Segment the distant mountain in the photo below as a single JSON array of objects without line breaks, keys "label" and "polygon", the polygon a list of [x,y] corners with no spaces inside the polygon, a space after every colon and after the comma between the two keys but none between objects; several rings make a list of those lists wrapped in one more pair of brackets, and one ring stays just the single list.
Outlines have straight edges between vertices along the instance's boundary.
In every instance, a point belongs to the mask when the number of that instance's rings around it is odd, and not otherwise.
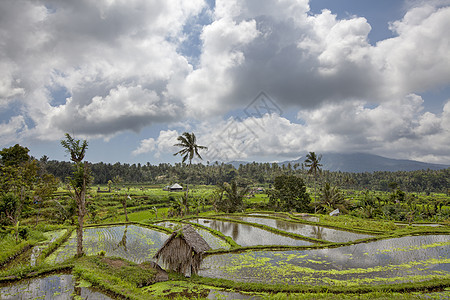
[{"label": "distant mountain", "polygon": [[244,165],[251,163],[252,162],[242,161],[231,161],[224,164],[228,164],[233,165],[233,168],[234,166],[237,170],[241,164]]},{"label": "distant mountain", "polygon": [[[376,155],[361,153],[346,154],[338,153],[323,153],[321,161],[323,171],[324,170],[356,173],[382,171],[407,171],[424,170],[428,169],[435,170],[450,168],[450,165],[435,164],[427,163],[411,160],[392,159]],[[289,162],[292,166],[297,163],[301,165],[305,160],[306,154],[300,157],[299,159],[290,161],[279,162],[279,165],[287,165]],[[235,161],[228,163],[238,168],[240,164],[245,164],[249,162]]]}]

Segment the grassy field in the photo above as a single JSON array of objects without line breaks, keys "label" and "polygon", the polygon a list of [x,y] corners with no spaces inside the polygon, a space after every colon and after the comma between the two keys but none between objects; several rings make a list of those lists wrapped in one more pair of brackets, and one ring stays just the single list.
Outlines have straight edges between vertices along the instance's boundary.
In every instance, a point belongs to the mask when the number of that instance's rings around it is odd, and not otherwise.
[{"label": "grassy field", "polygon": [[[48,265],[44,259],[65,242],[75,227],[76,219],[71,212],[72,200],[67,190],[60,188],[53,199],[45,201],[40,207],[29,206],[24,209],[24,217],[20,223],[21,235],[16,243],[14,228],[5,226],[0,231],[0,266],[35,245],[45,245],[37,265],[33,267],[19,264],[16,268],[5,270],[0,269],[0,282],[36,276],[54,271],[67,270],[88,282],[115,295],[132,299],[147,299],[150,291],[157,297],[204,298],[207,291],[216,290],[218,299],[234,291],[242,291],[256,295],[263,299],[418,299],[424,297],[431,299],[441,299],[449,296],[450,279],[441,279],[424,283],[412,283],[408,285],[388,285],[384,287],[368,288],[356,291],[352,288],[342,287],[326,290],[319,288],[313,291],[305,287],[288,290],[284,287],[273,287],[272,291],[267,291],[267,286],[255,284],[247,284],[200,278],[186,278],[170,273],[171,282],[152,284],[151,288],[137,287],[143,282],[152,282],[154,273],[150,272],[143,277],[135,276],[141,267],[135,264],[125,263],[125,269],[116,270],[105,264],[101,257],[90,257],[70,260],[60,264]],[[88,199],[88,213],[85,219],[86,225],[96,226],[110,224],[125,224],[125,202],[128,220],[137,226],[147,226],[154,229],[151,224],[163,220],[186,221],[197,216],[197,208],[200,217],[222,220],[226,218],[225,214],[213,210],[213,198],[216,186],[191,186],[189,193],[190,199],[189,213],[169,217],[175,206],[181,202],[186,192],[166,192],[161,185],[125,185],[108,187],[108,185],[90,187]],[[429,217],[425,214],[419,222],[426,223],[434,222],[442,227],[416,226],[406,226],[387,215],[380,215],[375,218],[360,218],[357,205],[367,196],[365,191],[344,190],[343,194],[353,207],[349,214],[332,217],[327,214],[309,214],[318,220],[313,222],[303,219],[301,214],[290,212],[278,212],[270,218],[281,221],[288,218],[293,222],[341,230],[372,233],[374,237],[364,242],[408,236],[436,234],[449,234],[449,221],[445,214],[449,209],[449,196],[442,194],[406,194],[414,200],[416,210],[434,210],[436,202],[443,203],[435,213],[441,215]],[[267,205],[269,200],[266,193],[256,193],[252,196],[244,198],[246,209],[243,213],[274,214]],[[389,205],[406,211],[409,207],[407,203],[390,203],[391,192],[368,192],[374,198],[377,205]],[[230,250],[215,250],[211,253],[238,253],[242,251],[269,251],[276,248],[267,246],[242,247],[234,243]],[[313,244],[308,249],[348,246],[353,243]],[[63,235],[51,242],[45,232],[64,231]],[[225,241],[230,239],[219,232],[206,228],[202,228]],[[165,292],[169,287],[181,291],[175,295],[169,295]],[[263,225],[257,227],[275,233],[279,232]],[[286,251],[290,249],[307,249],[303,247],[287,247]],[[314,201],[314,190],[310,188],[311,197]],[[195,204],[191,199],[203,199]],[[105,270],[108,270],[108,276],[104,275]],[[276,249],[284,248],[279,245]]]}]

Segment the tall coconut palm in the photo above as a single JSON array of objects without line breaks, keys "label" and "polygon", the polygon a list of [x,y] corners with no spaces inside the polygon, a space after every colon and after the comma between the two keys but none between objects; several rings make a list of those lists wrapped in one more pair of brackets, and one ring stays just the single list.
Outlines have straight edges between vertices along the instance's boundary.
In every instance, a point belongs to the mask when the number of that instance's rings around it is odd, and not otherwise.
[{"label": "tall coconut palm", "polygon": [[[180,136],[176,139],[180,142],[173,145],[178,147],[182,147],[181,150],[173,154],[175,156],[179,154],[182,156],[182,160],[183,164],[189,157],[189,166],[192,162],[192,159],[196,156],[202,159],[201,155],[199,154],[198,150],[205,149],[205,150],[209,149],[205,146],[201,146],[196,144],[196,137],[194,133],[185,132]],[[186,194],[184,198],[184,204],[186,215],[188,212],[188,188],[186,188]]]},{"label": "tall coconut palm", "polygon": [[322,155],[317,156],[314,152],[310,152],[306,155],[305,166],[305,167],[309,168],[307,172],[309,174],[313,174],[314,176],[314,183],[315,195],[314,199],[315,207],[315,213],[317,212],[317,208],[316,201],[317,195],[316,184],[317,176],[320,175],[321,171],[322,164],[320,164],[321,158],[322,160]]},{"label": "tall coconut palm", "polygon": [[177,141],[178,139],[179,143],[173,145],[178,147],[182,147],[183,148],[179,151],[173,154],[175,156],[179,154],[182,156],[182,160],[183,164],[189,157],[189,165],[191,165],[192,159],[196,156],[202,159],[202,158],[198,151],[199,149],[203,149],[207,150],[208,148],[204,146],[197,145],[196,142],[196,137],[194,133],[191,133],[185,132],[180,136],[178,136]]}]

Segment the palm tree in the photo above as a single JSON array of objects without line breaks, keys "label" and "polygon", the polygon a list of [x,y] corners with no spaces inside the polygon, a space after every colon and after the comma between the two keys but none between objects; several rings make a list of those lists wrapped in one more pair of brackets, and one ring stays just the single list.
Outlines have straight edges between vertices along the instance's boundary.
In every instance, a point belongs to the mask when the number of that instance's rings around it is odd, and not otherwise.
[{"label": "palm tree", "polygon": [[320,164],[321,158],[322,160],[322,155],[317,156],[314,152],[310,152],[306,155],[305,166],[306,167],[310,169],[306,172],[309,174],[313,174],[314,176],[314,184],[315,194],[314,198],[315,208],[315,213],[317,212],[316,197],[317,199],[316,182],[318,173],[320,176],[322,164]]},{"label": "palm tree", "polygon": [[335,186],[331,186],[330,182],[326,182],[322,189],[322,191],[320,195],[319,196],[319,205],[325,210],[330,209],[335,210],[333,209],[339,208],[342,212],[343,210],[345,211],[348,205],[348,204],[344,197],[339,188]]},{"label": "palm tree", "polygon": [[[185,132],[180,136],[176,139],[180,142],[173,145],[178,147],[182,147],[181,150],[173,154],[175,156],[179,154],[183,157],[181,162],[184,163],[188,157],[189,159],[189,166],[191,166],[191,162],[195,155],[201,159],[202,159],[198,151],[199,149],[203,149],[207,150],[208,148],[204,146],[196,145],[196,137],[194,133]],[[187,214],[188,212],[188,188],[186,188],[186,194],[184,198],[185,200],[184,206]]]},{"label": "palm tree", "polygon": [[200,146],[196,144],[196,137],[194,133],[192,133],[184,132],[184,133],[176,139],[180,142],[176,144],[173,145],[178,147],[182,147],[184,149],[182,149],[176,153],[172,154],[175,156],[179,154],[183,157],[182,161],[183,163],[185,162],[188,157],[189,159],[189,165],[191,165],[192,159],[193,159],[195,155],[201,159],[203,159],[202,158],[198,152],[199,149],[203,149],[207,150],[208,148],[204,146]]},{"label": "palm tree", "polygon": [[221,199],[221,203],[218,203],[219,209],[228,213],[232,213],[243,209],[244,205],[243,201],[243,197],[249,192],[250,188],[248,187],[239,188],[235,180],[231,180],[231,184],[226,183],[226,182],[219,186],[220,190],[223,192],[225,197]]}]

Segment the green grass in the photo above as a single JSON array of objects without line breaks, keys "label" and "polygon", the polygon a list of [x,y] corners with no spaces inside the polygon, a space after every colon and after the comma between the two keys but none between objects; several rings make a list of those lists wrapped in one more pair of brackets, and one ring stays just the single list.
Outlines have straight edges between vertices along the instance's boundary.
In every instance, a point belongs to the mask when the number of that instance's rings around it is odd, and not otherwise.
[{"label": "green grass", "polygon": [[[79,260],[72,259],[63,264],[47,265],[41,261],[53,251],[60,246],[73,228],[45,249],[39,259],[40,264],[35,267],[23,266],[0,273],[0,282],[8,276],[12,276],[17,279],[57,271],[73,269],[73,273],[100,288],[111,292],[117,296],[132,299],[148,299],[151,295],[165,297],[164,291],[169,287],[180,292],[175,297],[188,299],[195,297],[203,297],[209,289],[225,289],[255,293],[263,299],[416,299],[425,293],[433,299],[434,294],[428,292],[450,288],[450,279],[440,279],[402,284],[356,287],[342,287],[324,286],[318,287],[294,285],[294,286],[245,283],[197,277],[186,279],[172,275],[172,281],[153,285],[151,289],[137,287],[149,278],[151,274],[138,274],[139,266],[128,263],[124,269],[112,270],[100,262],[98,257],[84,257]],[[125,221],[122,205],[117,195],[121,197],[131,196],[127,210],[130,223],[170,232],[172,230],[152,227],[151,223],[167,220],[169,196],[180,197],[185,193],[179,192],[175,193],[162,190],[163,185],[127,185],[119,191],[113,189],[111,193],[97,193],[97,186],[92,186],[89,193],[93,196],[89,200],[98,206],[98,218],[92,221],[88,215],[85,222],[98,225],[115,224]],[[388,220],[365,219],[348,215],[333,217],[326,215],[313,215],[319,218],[320,222],[308,222],[296,215],[271,211],[276,214],[273,218],[286,220],[283,215],[300,223],[323,226],[333,228],[377,235],[361,242],[412,235],[437,234],[449,234],[449,226],[437,228],[405,226],[401,227]],[[63,229],[69,227],[41,222],[30,235],[28,239],[16,243],[13,235],[6,233],[0,241],[0,264],[25,249],[41,241],[44,232]],[[199,226],[228,241],[232,247],[230,250],[217,250],[210,253],[230,253],[240,251],[287,249],[313,249],[326,247],[338,247],[354,243],[337,243],[304,247],[265,246],[249,247],[241,247],[228,237],[205,226]],[[417,194],[419,206],[436,201],[448,201],[449,196],[444,194]],[[266,194],[258,194],[243,201],[250,207],[265,207],[257,205],[269,202]],[[194,197],[209,196],[215,187],[196,186],[190,190]],[[344,191],[346,196],[353,204],[364,198],[364,191]],[[224,214],[212,212],[211,206],[206,205],[207,211],[201,212],[199,217],[224,218]],[[371,192],[371,196],[378,196],[384,201],[391,194],[386,192]],[[67,191],[60,189],[57,196],[67,200]],[[42,210],[52,215],[53,206],[49,205]],[[189,215],[179,221],[196,218],[195,211]],[[30,216],[23,224],[35,222],[34,216]],[[435,294],[438,296],[449,297],[450,290],[444,294]],[[152,206],[157,208],[157,218]],[[100,188],[105,191],[108,187],[104,185]],[[311,197],[315,196],[312,188]],[[443,209],[450,209],[447,205]]]}]

